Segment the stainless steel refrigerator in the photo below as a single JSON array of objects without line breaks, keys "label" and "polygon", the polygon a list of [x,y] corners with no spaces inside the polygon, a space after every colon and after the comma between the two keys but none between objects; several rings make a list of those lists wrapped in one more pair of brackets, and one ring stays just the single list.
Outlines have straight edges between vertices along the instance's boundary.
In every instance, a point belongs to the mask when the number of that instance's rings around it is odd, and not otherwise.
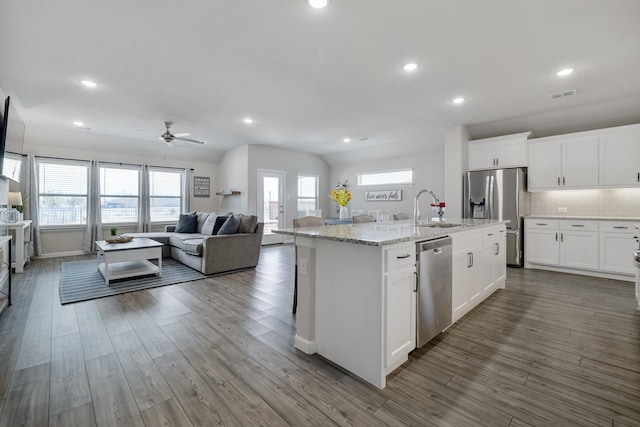
[{"label": "stainless steel refrigerator", "polygon": [[524,218],[529,212],[529,196],[526,190],[526,168],[512,168],[504,169],[466,172],[464,179],[463,206],[463,218],[510,220],[507,224],[507,265],[521,267],[524,262],[523,252],[524,226]]}]

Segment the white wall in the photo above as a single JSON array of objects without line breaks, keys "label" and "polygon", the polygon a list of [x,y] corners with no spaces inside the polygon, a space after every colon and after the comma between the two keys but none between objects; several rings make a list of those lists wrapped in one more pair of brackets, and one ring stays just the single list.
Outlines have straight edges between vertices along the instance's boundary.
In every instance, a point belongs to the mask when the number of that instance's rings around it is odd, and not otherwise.
[{"label": "white wall", "polygon": [[[168,146],[166,150],[162,144],[150,146],[149,152],[145,154],[125,152],[114,147],[126,144],[126,140],[87,133],[83,135],[87,148],[83,149],[65,144],[67,139],[77,139],[77,132],[62,131],[58,130],[54,131],[36,127],[27,127],[25,134],[24,154],[84,160],[95,160],[118,163],[141,164],[164,167],[193,168],[193,176],[205,176],[211,178],[211,190],[212,196],[208,198],[191,198],[191,210],[211,211],[217,209],[217,200],[214,194],[217,186],[218,166],[212,163],[191,161],[170,156],[172,152]],[[84,234],[84,227],[59,230],[42,230],[41,238],[43,257],[70,255],[81,253]],[[135,231],[134,227],[119,227],[119,233]],[[107,234],[109,226],[105,226],[103,230]],[[190,182],[191,190],[194,184]],[[25,193],[27,189],[21,188]]]},{"label": "white wall", "polygon": [[292,227],[292,220],[297,216],[297,174],[319,175],[320,189],[319,203],[324,215],[329,207],[329,200],[322,196],[328,192],[329,172],[329,167],[322,158],[316,155],[287,150],[278,149],[257,145],[249,145],[248,178],[248,212],[254,215],[257,209],[257,169],[284,171],[286,176],[285,189],[285,227]]},{"label": "white wall", "polygon": [[[329,185],[332,190],[339,181],[348,180],[347,189],[352,192],[353,198],[349,205],[350,210],[354,209],[371,210],[387,210],[391,213],[404,212],[413,216],[414,195],[421,189],[426,188],[433,190],[441,201],[447,202],[444,196],[444,153],[440,151],[432,152],[356,163],[335,165],[330,168],[330,176]],[[402,169],[404,168],[413,168],[414,174],[414,184],[406,186],[368,187],[357,187],[357,173]],[[364,191],[386,190],[397,189],[402,189],[402,201],[364,201]],[[337,217],[337,205],[330,201],[330,211],[323,211],[323,217]],[[420,203],[421,212],[425,212],[431,202],[431,197],[422,196]]]},{"label": "white wall", "polygon": [[223,196],[216,196],[218,200],[217,210],[248,214],[249,187],[248,180],[249,146],[246,145],[238,148],[226,151],[222,157],[218,166],[218,176],[219,188],[215,191],[221,191],[227,189],[241,192],[241,195]]}]

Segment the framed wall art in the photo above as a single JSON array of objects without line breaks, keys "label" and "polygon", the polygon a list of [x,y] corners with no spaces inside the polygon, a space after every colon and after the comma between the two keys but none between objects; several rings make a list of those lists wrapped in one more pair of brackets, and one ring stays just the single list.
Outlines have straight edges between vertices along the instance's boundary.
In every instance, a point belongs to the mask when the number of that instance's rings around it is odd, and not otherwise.
[{"label": "framed wall art", "polygon": [[210,197],[210,177],[194,176],[194,186],[193,197]]}]

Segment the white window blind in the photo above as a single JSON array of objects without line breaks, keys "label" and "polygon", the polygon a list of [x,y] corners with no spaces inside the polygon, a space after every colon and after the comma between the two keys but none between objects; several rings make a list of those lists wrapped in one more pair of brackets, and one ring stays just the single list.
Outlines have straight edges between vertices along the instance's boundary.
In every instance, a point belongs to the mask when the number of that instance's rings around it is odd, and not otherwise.
[{"label": "white window blind", "polygon": [[318,209],[318,185],[319,179],[317,176],[303,175],[298,175],[298,195],[297,208],[299,216],[308,215],[310,211]]},{"label": "white window blind", "polygon": [[401,169],[403,170],[386,171],[359,173],[357,176],[358,186],[371,186],[394,185],[408,185],[413,183],[413,169]]},{"label": "white window blind", "polygon": [[16,154],[6,152],[3,165],[3,175],[12,179],[17,182],[20,182],[21,173],[23,156]]},{"label": "white window blind", "polygon": [[86,224],[88,180],[88,163],[80,162],[45,160],[38,160],[39,180],[39,192],[38,196],[40,225],[73,225]]},{"label": "white window blind", "polygon": [[103,224],[128,223],[134,223],[138,221],[139,189],[140,167],[132,167],[107,166],[100,169],[101,219]]},{"label": "white window blind", "polygon": [[182,204],[182,187],[183,172],[179,171],[172,171],[153,169],[149,170],[150,217],[152,222],[166,222],[178,220]]}]

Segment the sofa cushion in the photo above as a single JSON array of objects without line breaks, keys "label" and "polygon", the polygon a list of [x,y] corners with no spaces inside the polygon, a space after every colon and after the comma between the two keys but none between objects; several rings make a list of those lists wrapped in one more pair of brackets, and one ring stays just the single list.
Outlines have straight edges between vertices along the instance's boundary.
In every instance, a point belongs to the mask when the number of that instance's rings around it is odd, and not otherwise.
[{"label": "sofa cushion", "polygon": [[198,218],[197,215],[191,214],[180,214],[178,223],[176,227],[175,232],[184,233],[193,233],[197,231],[197,222]]},{"label": "sofa cushion", "polygon": [[203,250],[203,238],[195,238],[193,239],[186,239],[181,242],[180,248],[184,253],[192,255],[201,257]]},{"label": "sofa cushion", "polygon": [[240,223],[238,233],[255,233],[257,226],[258,218],[254,215],[244,215],[240,214]]},{"label": "sofa cushion", "polygon": [[217,234],[219,235],[230,234],[234,234],[238,233],[239,228],[240,224],[240,219],[239,215],[230,215],[219,230]]},{"label": "sofa cushion", "polygon": [[196,212],[197,218],[197,228],[194,232],[202,233],[201,232],[202,228],[206,220],[210,214],[209,212]]},{"label": "sofa cushion", "polygon": [[213,236],[214,235],[218,234],[219,231],[222,226],[226,221],[228,218],[228,216],[224,215],[226,216],[218,216],[216,219],[214,227],[212,231]]}]

